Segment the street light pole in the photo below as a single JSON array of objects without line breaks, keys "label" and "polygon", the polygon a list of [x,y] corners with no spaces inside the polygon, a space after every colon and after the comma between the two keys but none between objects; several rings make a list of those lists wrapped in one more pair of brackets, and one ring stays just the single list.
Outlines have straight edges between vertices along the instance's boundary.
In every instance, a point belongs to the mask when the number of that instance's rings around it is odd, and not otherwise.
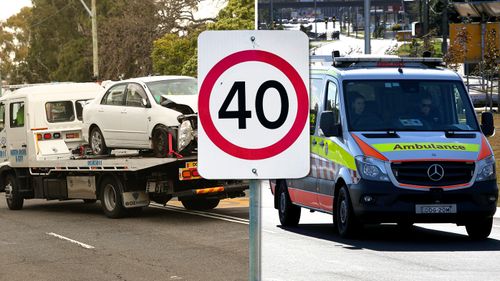
[{"label": "street light pole", "polygon": [[94,79],[99,80],[98,60],[98,56],[97,25],[96,4],[96,0],[91,0],[91,9],[93,10],[90,10],[83,0],[80,0],[80,1],[91,18],[92,26],[92,30],[93,52],[93,73]]},{"label": "street light pole", "polygon": [[364,11],[365,23],[364,30],[365,48],[365,54],[371,54],[370,39],[370,0],[365,0],[364,5]]}]

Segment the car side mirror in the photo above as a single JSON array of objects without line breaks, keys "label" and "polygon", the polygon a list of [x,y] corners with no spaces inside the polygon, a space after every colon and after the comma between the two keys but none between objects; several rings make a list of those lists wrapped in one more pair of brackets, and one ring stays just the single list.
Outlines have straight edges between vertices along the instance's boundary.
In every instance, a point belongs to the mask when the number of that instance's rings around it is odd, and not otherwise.
[{"label": "car side mirror", "polygon": [[325,136],[329,137],[333,136],[338,137],[342,136],[342,132],[341,125],[339,124],[334,124],[335,122],[335,117],[333,112],[331,111],[325,111],[321,113],[320,120],[320,128]]},{"label": "car side mirror", "polygon": [[489,137],[494,135],[495,133],[494,120],[493,113],[491,112],[482,112],[481,117],[481,130],[486,137]]},{"label": "car side mirror", "polygon": [[142,101],[142,105],[147,108],[150,108],[151,107],[149,103],[148,103],[146,99],[143,98],[141,101]]}]

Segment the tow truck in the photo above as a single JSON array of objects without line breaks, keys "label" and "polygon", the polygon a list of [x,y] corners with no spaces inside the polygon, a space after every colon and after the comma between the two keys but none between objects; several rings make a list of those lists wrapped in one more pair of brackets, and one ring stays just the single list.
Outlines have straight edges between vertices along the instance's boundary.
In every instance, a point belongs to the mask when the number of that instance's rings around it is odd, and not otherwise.
[{"label": "tow truck", "polygon": [[102,156],[91,155],[82,135],[81,108],[83,103],[97,96],[102,87],[94,83],[62,83],[21,88],[0,98],[0,190],[4,189],[8,208],[12,210],[22,210],[24,200],[31,199],[64,200],[79,199],[87,203],[93,203],[100,199],[104,214],[110,218],[119,218],[139,212],[153,201],[164,205],[172,198],[177,197],[187,209],[205,210],[215,208],[223,198],[245,197],[244,191],[249,188],[247,183],[239,181],[217,181],[204,179],[198,174],[196,153],[186,157],[178,156],[171,158],[156,158],[140,151],[113,151],[112,155]]}]

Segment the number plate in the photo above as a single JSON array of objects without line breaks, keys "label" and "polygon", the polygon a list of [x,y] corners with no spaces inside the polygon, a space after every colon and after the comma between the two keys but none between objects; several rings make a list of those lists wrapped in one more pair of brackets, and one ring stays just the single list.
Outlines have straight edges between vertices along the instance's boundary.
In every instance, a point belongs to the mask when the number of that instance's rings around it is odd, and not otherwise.
[{"label": "number plate", "polygon": [[430,205],[416,205],[415,210],[416,208],[416,214],[446,214],[457,213],[457,211],[456,204],[442,204],[436,205],[438,204],[434,204]]}]

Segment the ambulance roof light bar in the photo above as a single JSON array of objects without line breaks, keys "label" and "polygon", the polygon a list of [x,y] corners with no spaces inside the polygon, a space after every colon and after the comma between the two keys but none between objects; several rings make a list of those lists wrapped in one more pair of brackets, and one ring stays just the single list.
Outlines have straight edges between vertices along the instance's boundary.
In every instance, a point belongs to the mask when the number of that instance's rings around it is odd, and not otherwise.
[{"label": "ambulance roof light bar", "polygon": [[443,67],[445,66],[441,58],[422,57],[400,57],[392,55],[378,56],[369,55],[365,56],[361,56],[353,57],[337,57],[333,56],[333,66],[340,68],[362,68],[385,67],[410,67],[423,68],[421,67],[430,68]]}]

